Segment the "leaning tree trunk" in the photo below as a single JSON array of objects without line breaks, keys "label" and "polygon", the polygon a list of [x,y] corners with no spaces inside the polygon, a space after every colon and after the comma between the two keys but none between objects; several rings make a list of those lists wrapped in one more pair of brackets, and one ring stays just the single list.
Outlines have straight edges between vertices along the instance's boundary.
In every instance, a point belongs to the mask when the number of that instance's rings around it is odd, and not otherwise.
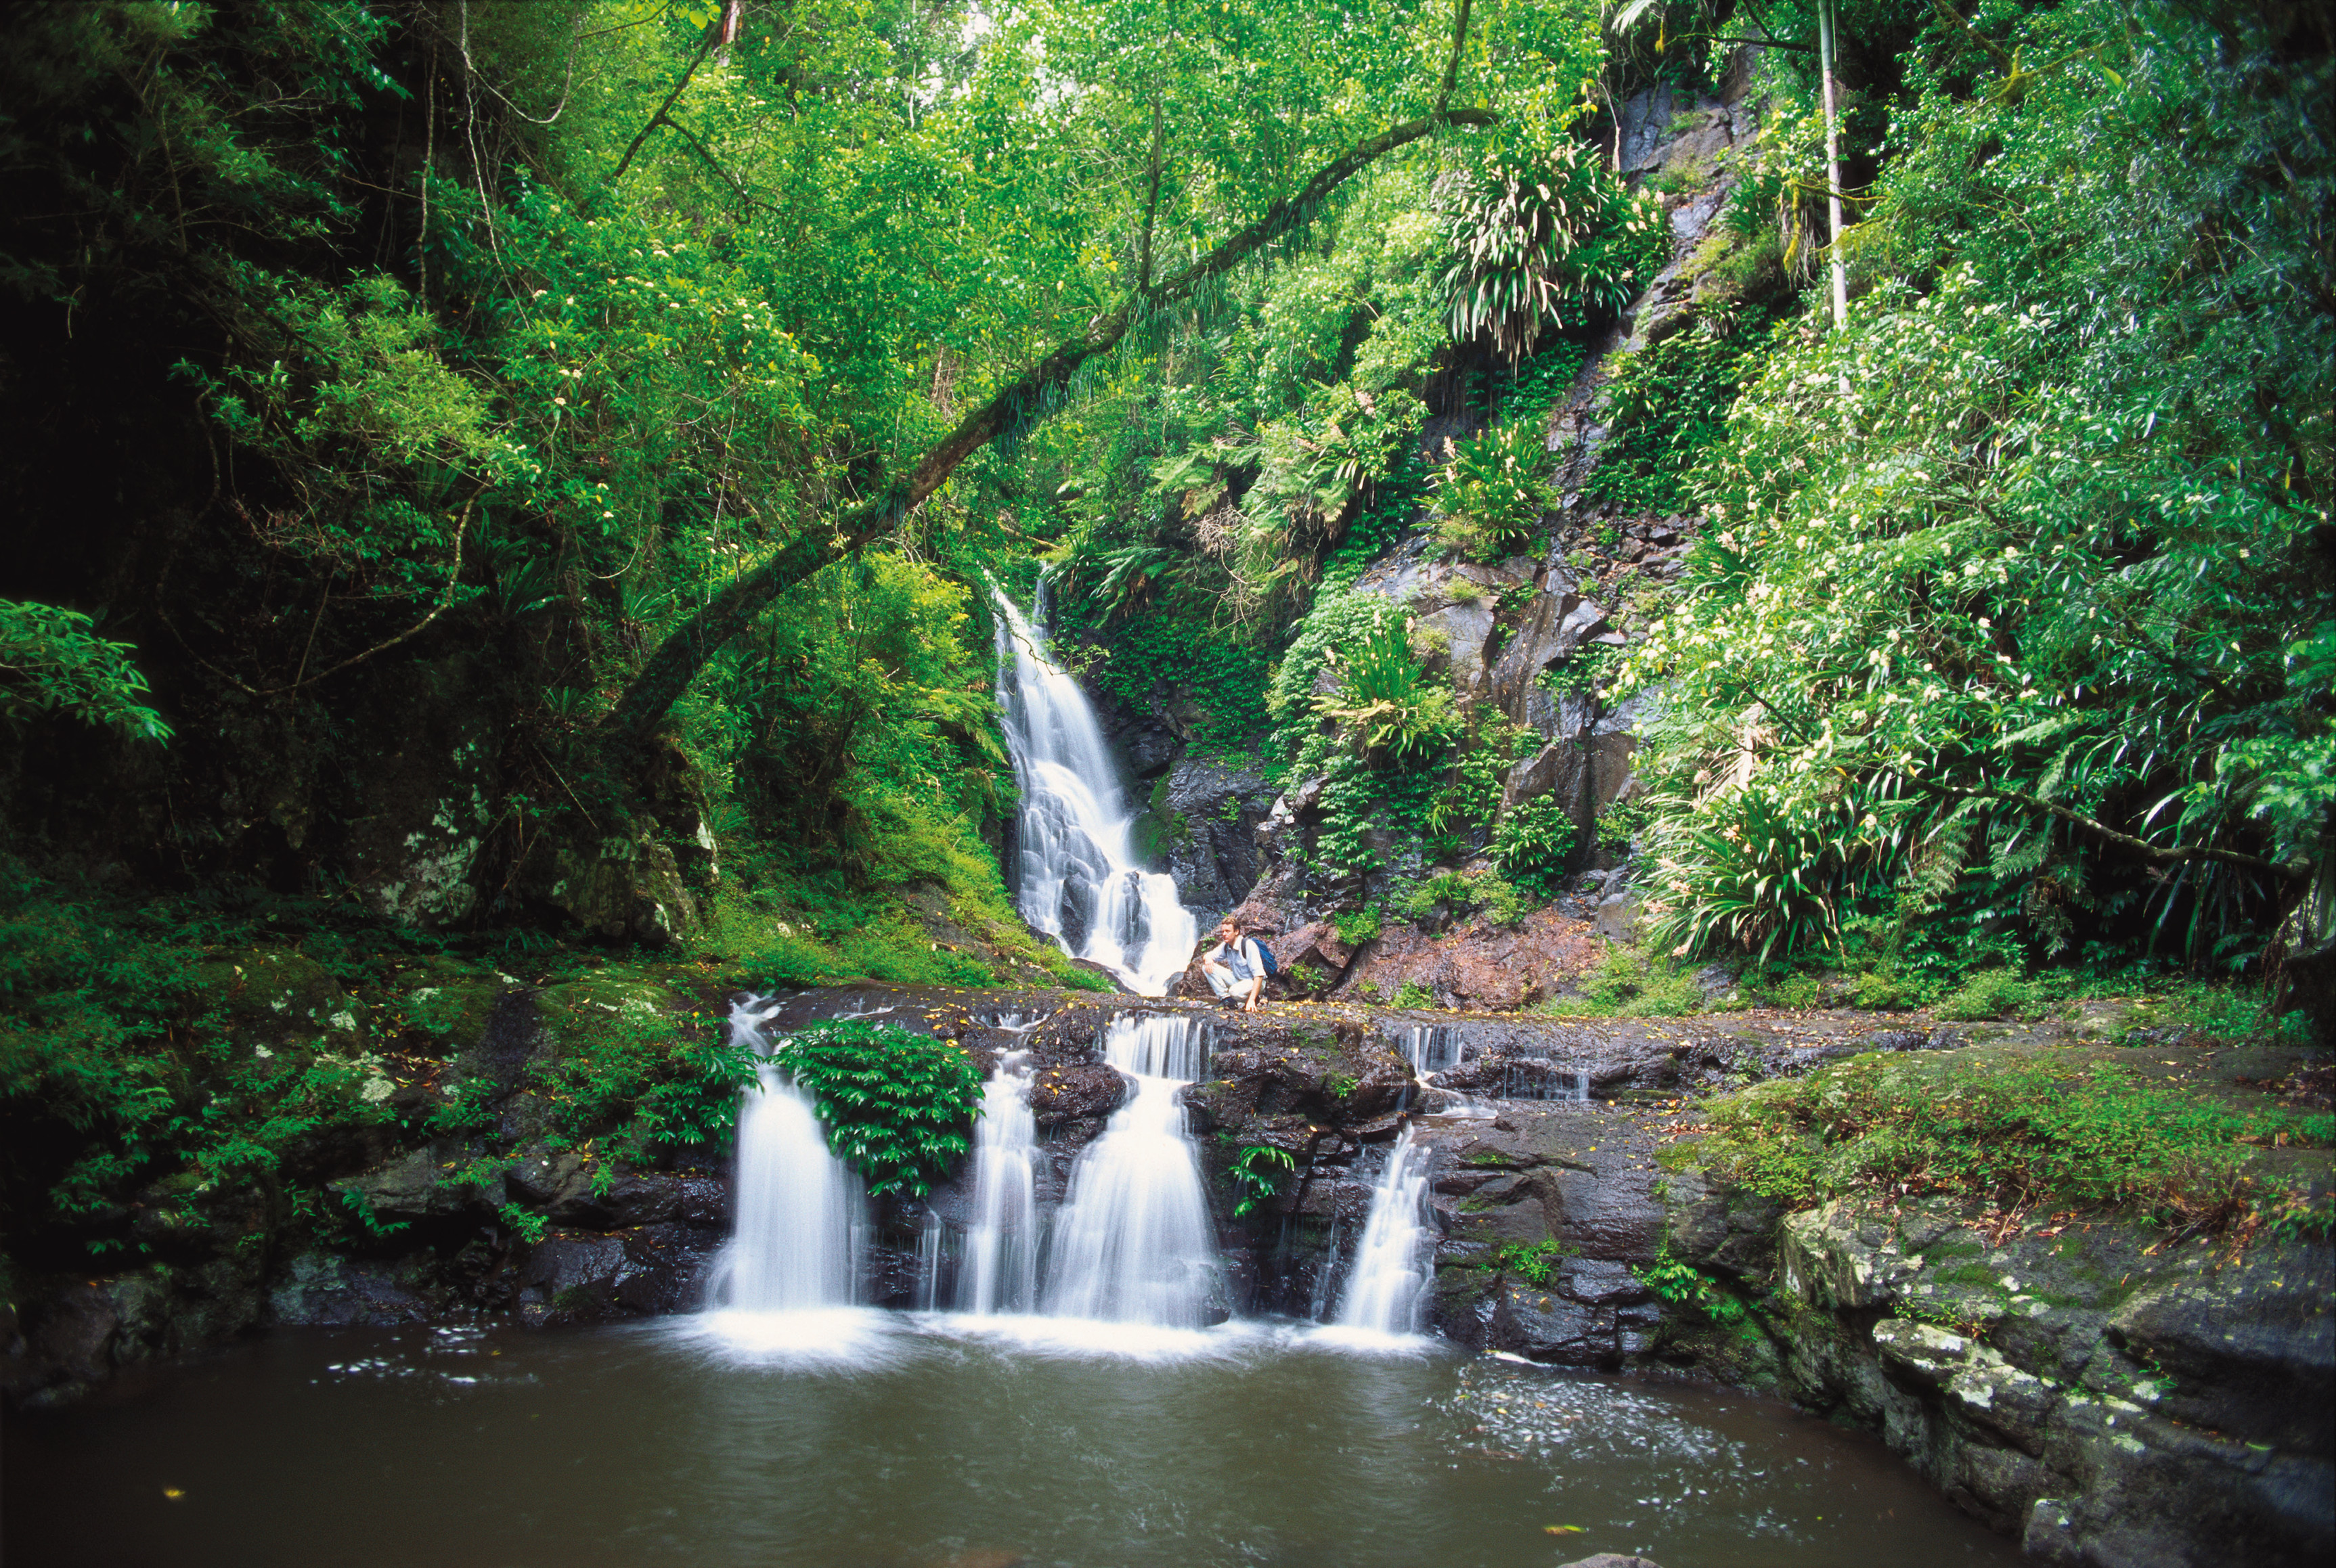
[{"label": "leaning tree trunk", "polygon": [[[1392,127],[1334,159],[1297,191],[1274,202],[1261,217],[1184,268],[1131,295],[1116,310],[1095,320],[967,416],[920,458],[905,479],[846,512],[831,529],[801,534],[765,561],[732,580],[659,645],[626,688],[600,729],[604,744],[621,749],[636,748],[648,741],[672,706],[717,651],[745,630],[779,594],[889,534],[964,460],[1000,434],[1027,427],[1085,362],[1114,348],[1140,320],[1234,267],[1281,235],[1308,221],[1330,192],[1385,155],[1452,124],[1490,125],[1498,116],[1484,109],[1445,110],[1439,102],[1437,112]],[[1448,93],[1454,66],[1447,66],[1445,89]]]}]

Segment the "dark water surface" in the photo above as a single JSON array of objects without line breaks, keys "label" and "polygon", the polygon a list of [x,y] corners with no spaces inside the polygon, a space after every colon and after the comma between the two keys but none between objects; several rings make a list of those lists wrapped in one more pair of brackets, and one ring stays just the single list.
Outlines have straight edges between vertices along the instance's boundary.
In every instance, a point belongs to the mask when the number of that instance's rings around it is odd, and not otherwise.
[{"label": "dark water surface", "polygon": [[1564,1373],[1436,1348],[1366,1354],[1316,1331],[1250,1325],[1102,1346],[1064,1341],[1062,1325],[832,1314],[810,1334],[755,1334],[758,1325],[691,1319],[562,1335],[442,1331],[284,1332],[87,1407],[12,1418],[6,1436],[5,1541],[10,1567],[426,1563],[443,1568],[685,1563],[707,1568],[1123,1568],[1261,1564],[1280,1568],[1543,1568],[1600,1551],[1645,1552],[1669,1568],[2010,1563],[2016,1553],[1932,1493],[1875,1444],[1763,1400],[1700,1388]]}]

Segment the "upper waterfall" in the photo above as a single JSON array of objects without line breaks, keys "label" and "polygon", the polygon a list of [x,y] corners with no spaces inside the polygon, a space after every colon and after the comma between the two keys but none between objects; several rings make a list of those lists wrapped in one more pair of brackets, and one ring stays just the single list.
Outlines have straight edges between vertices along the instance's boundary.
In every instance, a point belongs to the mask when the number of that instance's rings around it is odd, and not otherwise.
[{"label": "upper waterfall", "polygon": [[[1022,801],[1015,884],[1017,906],[1034,927],[1055,938],[1066,953],[1107,968],[1138,994],[1159,997],[1186,967],[1197,940],[1197,921],[1180,903],[1172,877],[1139,866],[1130,839],[1133,818],[1090,704],[1077,682],[1049,659],[1042,633],[994,586],[997,613],[998,698]],[[1046,586],[1042,577],[1035,614],[1044,624]]]}]

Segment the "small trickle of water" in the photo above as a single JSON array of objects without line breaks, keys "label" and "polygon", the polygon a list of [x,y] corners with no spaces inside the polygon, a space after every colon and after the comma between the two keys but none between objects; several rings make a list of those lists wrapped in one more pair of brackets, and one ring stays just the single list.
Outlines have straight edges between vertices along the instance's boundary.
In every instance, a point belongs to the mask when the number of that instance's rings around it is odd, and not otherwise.
[{"label": "small trickle of water", "polygon": [[[858,1297],[858,1253],[866,1205],[861,1181],[830,1150],[812,1099],[767,1061],[758,1071],[758,1088],[745,1092],[738,1118],[735,1233],[716,1273],[715,1298],[734,1311],[762,1313],[813,1311],[851,1305]],[[729,1019],[731,1040],[767,1058],[772,1048],[763,1031],[776,1010],[752,997],[735,1004]]]},{"label": "small trickle of water", "polygon": [[930,1312],[938,1306],[944,1263],[947,1228],[939,1217],[928,1211],[920,1228],[913,1300],[916,1310]]},{"label": "small trickle of water", "polygon": [[1338,1326],[1393,1334],[1416,1333],[1427,1273],[1426,1263],[1433,1237],[1422,1223],[1427,1186],[1426,1162],[1407,1127],[1389,1155],[1387,1169],[1377,1187],[1336,1321]]},{"label": "small trickle of water", "polygon": [[1459,1040],[1456,1031],[1445,1026],[1415,1024],[1406,1030],[1405,1052],[1416,1075],[1422,1079],[1456,1065],[1459,1060]]},{"label": "small trickle of water", "polygon": [[1218,1263],[1206,1194],[1177,1092],[1205,1069],[1206,1021],[1185,1015],[1121,1015],[1109,1025],[1104,1043],[1106,1062],[1131,1079],[1130,1096],[1075,1166],[1066,1202],[1057,1218],[1049,1263],[1046,1309],[1050,1315],[1187,1330],[1204,1326],[1218,1287]]},{"label": "small trickle of water", "polygon": [[1558,1068],[1536,1061],[1508,1064],[1504,1069],[1501,1098],[1577,1103],[1585,1103],[1591,1099],[1589,1073],[1585,1070]]},{"label": "small trickle of water", "polygon": [[[1034,627],[1002,593],[992,589],[997,614],[998,701],[1023,804],[1018,823],[1017,906],[1033,926],[1055,939],[1069,955],[1100,963],[1140,994],[1159,997],[1185,969],[1197,942],[1197,922],[1178,898],[1173,877],[1142,868],[1132,845],[1133,820],[1091,706],[1077,682],[1047,658],[1042,631]],[[1042,579],[1037,615],[1044,620],[1045,586]]]},{"label": "small trickle of water", "polygon": [[985,1086],[973,1150],[973,1219],[964,1236],[957,1292],[958,1310],[975,1314],[1031,1312],[1036,1306],[1038,1228],[1035,1191],[1036,1122],[1028,1102],[1027,1051],[1003,1052]]}]

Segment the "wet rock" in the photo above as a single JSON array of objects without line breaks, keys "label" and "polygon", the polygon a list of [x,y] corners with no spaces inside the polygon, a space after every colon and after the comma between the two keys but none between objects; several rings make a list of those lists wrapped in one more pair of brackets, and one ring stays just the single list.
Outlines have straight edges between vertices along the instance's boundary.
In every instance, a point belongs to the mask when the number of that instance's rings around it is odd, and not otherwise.
[{"label": "wet rock", "polygon": [[1344,973],[1355,952],[1339,938],[1336,926],[1329,922],[1313,922],[1286,934],[1272,938],[1268,944],[1280,970],[1288,972],[1308,963],[1334,975]]},{"label": "wet rock", "polygon": [[1844,1200],[1812,1211],[1787,1216],[1782,1224],[1779,1248],[1782,1277],[1787,1288],[1813,1305],[1834,1309],[1883,1306],[1896,1300],[1903,1287],[1921,1273],[1922,1259],[1908,1257],[1893,1226],[1863,1215]]},{"label": "wet rock", "polygon": [[371,1031],[358,1006],[322,964],[290,949],[255,948],[207,960],[196,968],[197,985],[224,1009],[229,1033],[240,1047],[280,1050],[300,1045],[346,1054],[361,1051],[370,1043]]},{"label": "wet rock", "polygon": [[440,1321],[449,1304],[449,1294],[434,1277],[426,1258],[412,1257],[388,1262],[355,1260],[326,1253],[307,1253],[295,1258],[269,1291],[268,1301],[272,1321],[284,1324],[334,1327],[381,1327]]},{"label": "wet rock", "polygon": [[2179,1392],[2161,1399],[2167,1415],[2253,1440],[2325,1453],[2332,1449],[2326,1413],[2336,1402],[2336,1317],[2331,1314],[2328,1272],[2299,1253],[2275,1276],[2255,1269],[2241,1279],[2166,1283],[2134,1293],[2107,1321],[2107,1337],[2135,1360],[2163,1370]]},{"label": "wet rock", "polygon": [[355,1195],[382,1224],[454,1221],[501,1200],[500,1189],[491,1194],[476,1186],[441,1180],[457,1161],[440,1159],[433,1149],[421,1149],[407,1155],[374,1172],[333,1184],[338,1192]]},{"label": "wet rock", "polygon": [[518,1312],[531,1326],[549,1327],[673,1312],[695,1304],[701,1298],[707,1265],[719,1246],[719,1238],[682,1224],[648,1225],[619,1234],[557,1234],[532,1246],[519,1272]]},{"label": "wet rock", "polygon": [[1125,1098],[1127,1080],[1114,1069],[1098,1064],[1046,1067],[1036,1072],[1027,1100],[1040,1129],[1052,1131],[1073,1120],[1106,1118]]},{"label": "wet rock", "polygon": [[1214,759],[1188,757],[1179,761],[1153,793],[1153,817],[1164,824],[1166,839],[1162,847],[1166,869],[1175,881],[1180,900],[1197,915],[1203,929],[1241,902],[1257,881],[1262,862],[1257,840],[1257,828],[1266,820],[1275,797],[1270,782],[1254,768],[1233,769]]},{"label": "wet rock", "polygon": [[362,753],[345,772],[355,792],[339,817],[354,891],[373,913],[400,923],[431,930],[468,918],[478,905],[478,862],[502,786],[497,761],[512,696],[507,673],[492,656],[466,651],[432,661],[385,662],[371,673],[364,709],[373,719],[353,740]]},{"label": "wet rock", "polygon": [[1608,1553],[1601,1553],[1559,1566],[1562,1568],[1660,1568],[1660,1564],[1653,1560],[1645,1557]]},{"label": "wet rock", "polygon": [[1674,1252],[1698,1266],[1737,1277],[1766,1275],[1774,1261],[1776,1228],[1785,1210],[1781,1202],[1729,1184],[1710,1186],[1700,1171],[1689,1168],[1666,1178],[1667,1231]]}]

